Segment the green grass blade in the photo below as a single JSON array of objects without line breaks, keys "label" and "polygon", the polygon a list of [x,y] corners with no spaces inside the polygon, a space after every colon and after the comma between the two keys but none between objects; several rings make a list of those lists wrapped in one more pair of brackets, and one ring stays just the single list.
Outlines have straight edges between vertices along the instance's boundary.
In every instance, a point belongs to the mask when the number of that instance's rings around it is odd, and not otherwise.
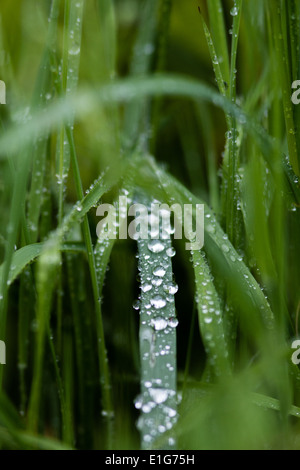
[{"label": "green grass blade", "polygon": [[215,379],[229,375],[230,371],[229,354],[226,342],[223,321],[223,314],[219,298],[215,288],[209,268],[203,254],[199,251],[194,251],[192,254],[195,276],[199,323],[201,333],[207,356],[208,365],[214,372]]},{"label": "green grass blade", "polygon": [[[44,247],[44,243],[38,243],[36,244],[28,245],[16,251],[13,256],[12,260],[12,264],[8,279],[9,286],[15,281],[15,280],[27,266],[31,263],[41,254]],[[81,253],[84,252],[84,248],[82,245],[73,243],[66,243],[62,245],[61,250],[67,252]],[[2,278],[3,268],[3,264],[0,268],[0,279]]]},{"label": "green grass blade", "polygon": [[221,0],[217,0],[213,1],[208,0],[207,5],[209,13],[210,27],[211,28],[213,41],[216,46],[216,51],[219,64],[220,62],[223,77],[225,81],[229,84],[230,74],[230,67],[227,40],[226,27],[225,23],[224,12]]},{"label": "green grass blade", "polygon": [[[205,250],[207,251],[209,259],[218,265],[218,271],[223,273],[224,279],[234,294],[233,301],[238,311],[245,314],[245,321],[251,322],[255,322],[258,331],[262,331],[262,323],[268,329],[274,327],[274,316],[266,299],[260,287],[253,276],[229,241],[227,236],[220,226],[210,208],[205,204],[206,223],[205,224]],[[152,166],[156,176],[160,182],[161,186],[168,195],[168,201],[176,201],[182,204],[203,204],[203,202],[194,196],[175,179],[156,166],[151,159],[149,164]]]},{"label": "green grass blade", "polygon": [[[28,219],[29,231],[31,238],[31,243],[37,242],[38,230],[38,224],[40,215],[42,200],[42,194],[46,168],[47,146],[47,139],[38,139],[35,146],[34,152],[31,187],[29,196],[28,207]],[[41,72],[41,76],[39,80],[41,83],[41,92],[38,98],[41,106],[48,102],[51,94],[52,73],[51,68],[53,49],[57,39],[58,19],[59,14],[60,0],[53,0],[52,3],[49,18],[49,25],[46,43],[46,47],[40,68]]]},{"label": "green grass blade", "polygon": [[43,367],[44,359],[46,334],[49,326],[50,315],[53,293],[57,279],[56,275],[57,269],[61,263],[59,247],[57,243],[50,240],[44,247],[43,251],[38,261],[37,281],[37,298],[36,317],[38,334],[36,336],[36,351],[34,359],[34,368],[28,414],[28,429],[33,433],[37,433],[39,426],[39,416],[41,397],[43,373]]},{"label": "green grass blade", "polygon": [[[113,403],[111,393],[110,377],[106,346],[101,308],[101,299],[97,275],[97,268],[89,224],[87,216],[84,216],[82,230],[87,252],[88,261],[90,272],[95,305],[96,322],[97,338],[100,373],[100,382],[102,394],[102,400],[103,408],[102,415],[105,419],[108,429],[108,445],[111,446],[113,430],[112,429],[112,421],[114,413],[113,408]],[[83,198],[83,191],[75,148],[73,137],[70,129],[67,129],[67,133],[69,141],[72,165],[74,171],[77,194],[79,198]]]},{"label": "green grass blade", "polygon": [[268,1],[268,7],[271,20],[272,30],[275,47],[275,51],[276,69],[279,70],[280,85],[282,92],[282,97],[285,120],[287,140],[288,144],[290,162],[296,175],[300,176],[299,161],[299,156],[297,150],[296,134],[293,116],[293,106],[291,100],[291,79],[287,54],[284,45],[284,41],[281,22],[282,6],[281,1],[277,0],[275,9],[272,2]]},{"label": "green grass blade", "polygon": [[[201,17],[202,23],[210,54],[212,63],[219,90],[221,94],[225,96],[228,94],[226,89],[225,82],[222,72],[221,67],[216,51],[211,34],[206,23],[199,7],[199,12]],[[228,87],[228,81],[227,83],[227,89]]]},{"label": "green grass blade", "polygon": [[[141,8],[140,26],[137,38],[135,43],[130,72],[131,77],[137,77],[146,75],[150,70],[151,61],[154,48],[154,36],[157,20],[159,0],[143,0]],[[146,115],[147,103],[144,99],[143,101],[134,98],[131,103],[127,105],[124,122],[124,145],[128,150],[133,149],[138,144],[145,145],[145,142],[141,141],[143,138],[143,133],[147,124],[147,113]]]},{"label": "green grass blade", "polygon": [[[171,244],[170,240],[138,240],[139,256],[139,267],[141,283],[140,330],[141,389],[141,395],[136,399],[135,406],[142,411],[138,424],[142,439],[142,447],[146,449],[155,448],[155,441],[175,424],[177,415],[176,398],[176,327],[178,322],[176,318],[173,292],[174,286],[171,258],[170,259]],[[172,449],[175,444],[174,438],[168,433],[165,446]]]}]

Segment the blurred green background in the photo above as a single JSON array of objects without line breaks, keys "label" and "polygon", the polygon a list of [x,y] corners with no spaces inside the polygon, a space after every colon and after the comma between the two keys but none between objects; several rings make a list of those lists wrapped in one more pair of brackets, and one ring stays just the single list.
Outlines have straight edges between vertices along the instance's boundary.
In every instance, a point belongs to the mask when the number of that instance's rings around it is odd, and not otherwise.
[{"label": "blurred green background", "polygon": [[[299,448],[299,371],[290,362],[292,340],[296,335],[297,310],[299,302],[299,175],[290,172],[295,187],[290,186],[286,195],[285,174],[281,165],[289,151],[286,112],[282,102],[288,91],[279,72],[281,66],[276,43],[279,11],[281,36],[287,56],[286,68],[289,85],[299,67],[299,8],[294,1],[243,0],[237,59],[237,98],[233,101],[252,116],[270,140],[277,139],[279,151],[269,152],[269,164],[247,121],[245,128],[238,122],[237,167],[233,178],[239,193],[233,203],[237,214],[234,237],[228,236],[237,254],[257,281],[275,316],[275,327],[272,334],[264,327],[258,326],[252,308],[254,295],[245,283],[246,271],[234,270],[219,254],[218,242],[210,242],[205,257],[221,303],[224,320],[232,335],[232,374],[216,379],[207,364],[209,354],[198,324],[194,266],[180,242],[174,242],[178,254],[173,260],[174,277],[179,287],[175,303],[180,326],[177,330],[177,368],[178,390],[182,398],[175,433],[179,449],[240,449]],[[9,289],[6,334],[7,356],[0,405],[0,442],[4,448],[44,448],[68,445],[79,448],[109,448],[101,411],[95,312],[88,264],[83,253],[63,254],[60,279],[54,289],[50,320],[51,340],[45,347],[38,426],[34,431],[28,425],[28,411],[39,331],[35,320],[37,266],[28,267]],[[228,143],[228,123],[224,111],[207,102],[171,96],[147,100],[144,135],[146,154],[151,153],[162,169],[213,210],[222,228],[227,231],[229,215],[224,208],[227,178],[226,155]],[[140,294],[135,242],[118,242],[113,247],[102,297],[103,323],[108,353],[114,408],[113,449],[136,449],[141,445],[136,424],[139,414],[133,403],[140,390],[139,318],[132,306]],[[10,127],[16,130],[11,139],[40,107],[31,105],[41,77],[41,65],[46,43],[51,2],[46,0],[0,0],[0,79],[6,81],[7,105],[0,108],[2,138]],[[158,72],[183,75],[187,80],[198,80],[217,91],[217,84],[198,5],[217,42],[211,15],[204,0],[160,0],[149,21],[154,21],[153,42],[141,53],[149,58],[148,75]],[[141,20],[144,3],[140,0],[114,0],[115,30],[104,13],[110,1],[86,0],[84,7],[78,88],[92,93],[108,82],[126,79],[130,76],[136,42],[144,26]],[[119,172],[122,160],[135,154],[136,142],[120,138],[111,110],[99,106],[74,124],[74,137],[82,185],[85,191],[108,166]],[[46,222],[41,219],[36,242],[44,242],[60,223],[57,181],[57,133],[51,132],[47,141],[47,163],[44,169],[48,208]],[[14,183],[22,152],[17,155],[2,155],[0,162],[0,262],[4,262]],[[51,104],[58,94],[56,85],[62,80],[58,72],[64,52],[64,2],[61,2],[55,48],[56,66],[52,64],[51,83],[45,105]],[[231,49],[234,1],[222,1],[227,49]],[[76,179],[69,175],[66,184],[64,213],[68,212],[77,200]],[[63,429],[61,406],[57,376],[61,379],[68,414],[69,434]],[[118,105],[118,116],[122,135],[127,124],[126,103]],[[93,244],[96,244],[96,215],[94,207],[88,215]],[[68,239],[83,245],[80,225],[76,224]],[[63,313],[61,329],[63,348],[59,348],[57,306],[59,302]],[[26,214],[35,169],[32,165],[24,205]],[[26,245],[22,232],[23,221],[17,235],[16,250]],[[101,199],[111,203],[117,192],[115,187]],[[137,174],[131,183],[133,191],[144,184]],[[298,109],[292,109],[298,146]],[[154,198],[158,184],[149,179],[143,187],[152,186]],[[114,36],[116,40],[116,70],[109,66],[114,59]],[[82,349],[82,369],[78,370],[78,349]],[[142,171],[148,164],[139,159],[136,168]],[[19,362],[21,347],[28,363]],[[80,320],[75,324],[74,311]]]}]

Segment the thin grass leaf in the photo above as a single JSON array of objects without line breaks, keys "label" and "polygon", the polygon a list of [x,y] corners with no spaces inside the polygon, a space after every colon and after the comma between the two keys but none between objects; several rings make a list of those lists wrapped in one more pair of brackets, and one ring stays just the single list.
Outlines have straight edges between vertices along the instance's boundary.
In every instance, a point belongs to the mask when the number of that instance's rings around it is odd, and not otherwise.
[{"label": "thin grass leaf", "polygon": [[228,95],[227,91],[228,89],[228,81],[227,84],[227,88],[226,90],[225,82],[223,77],[220,63],[218,59],[216,51],[211,34],[206,23],[199,7],[199,11],[201,18],[204,31],[208,46],[215,75],[220,93],[224,96]]},{"label": "thin grass leaf", "polygon": [[[224,278],[232,291],[232,299],[237,308],[240,312],[244,312],[248,321],[255,322],[258,332],[262,327],[262,321],[267,329],[271,328],[274,324],[274,317],[269,305],[259,285],[229,241],[227,236],[222,229],[217,221],[215,216],[206,204],[205,207],[205,250],[207,251],[209,259],[215,263],[218,267],[218,271],[223,273]],[[149,161],[162,187],[168,196],[168,202],[172,202],[176,201],[182,204],[203,204],[203,202],[194,196],[175,179],[156,166],[153,160]]]},{"label": "thin grass leaf", "polygon": [[[102,415],[106,422],[108,433],[108,446],[111,447],[113,431],[112,427],[113,423],[112,421],[114,413],[113,408],[113,403],[111,393],[110,378],[103,324],[101,308],[101,297],[98,283],[96,262],[92,242],[88,219],[87,216],[84,216],[82,232],[86,247],[91,279],[96,312],[96,323],[97,339],[100,373],[99,375],[102,394],[102,398],[103,408]],[[68,127],[67,134],[69,141],[72,164],[74,172],[77,194],[79,198],[83,198],[83,191],[73,136],[71,131]]]},{"label": "thin grass leaf", "polygon": [[[146,75],[150,70],[151,61],[154,50],[154,36],[156,25],[159,0],[143,0],[141,8],[140,26],[137,38],[135,43],[133,56],[130,71],[131,77],[138,77]],[[147,127],[147,109],[148,103],[144,100],[134,99],[128,105],[126,109],[124,124],[124,146],[129,150],[134,149],[136,145],[144,146],[146,142],[142,142],[145,140],[144,132]]]},{"label": "thin grass leaf", "polygon": [[[5,258],[3,269],[3,273],[0,288],[0,336],[5,338],[7,308],[7,291],[8,287],[7,283],[15,245],[16,245],[18,231],[21,221],[24,216],[24,205],[27,182],[32,158],[30,146],[24,145],[22,152],[15,179],[10,214],[8,234],[8,241],[6,245]],[[41,80],[41,85],[38,81],[33,98],[32,106],[33,110],[40,99],[40,94],[44,92],[44,80]],[[0,390],[2,387],[3,370],[0,370]],[[51,28],[54,22],[50,22],[49,37],[50,35]],[[41,73],[44,74],[44,68]]]},{"label": "thin grass leaf", "polygon": [[215,288],[209,268],[203,254],[199,251],[193,251],[192,256],[195,275],[196,289],[196,296],[198,308],[198,313],[200,330],[205,347],[207,355],[208,366],[214,371],[214,375],[216,379],[230,374],[230,367],[228,347],[227,347],[223,322],[223,314],[219,298]]},{"label": "thin grass leaf", "polygon": [[[280,411],[280,401],[270,396],[252,392],[251,395],[251,399],[252,403],[267,410],[271,410]],[[190,384],[191,388],[195,388],[199,392],[201,391],[202,396],[208,395],[213,392],[213,388],[210,384],[202,383],[191,382]],[[300,418],[300,408],[293,405],[290,409],[289,414],[294,417]]]},{"label": "thin grass leaf", "polygon": [[299,169],[299,157],[297,149],[295,126],[293,118],[293,110],[290,96],[291,94],[291,81],[288,58],[284,46],[284,38],[283,38],[281,21],[282,5],[280,1],[276,0],[276,6],[274,9],[268,1],[268,8],[271,19],[273,38],[274,38],[276,63],[279,71],[280,85],[282,92],[282,97],[286,128],[286,132],[288,145],[290,162],[296,175],[300,176]]},{"label": "thin grass leaf", "polygon": [[87,408],[86,403],[88,399],[86,392],[84,364],[84,341],[85,339],[82,327],[82,321],[79,306],[79,298],[77,284],[76,268],[79,261],[77,256],[67,255],[66,260],[68,275],[68,283],[72,314],[74,334],[75,351],[76,359],[76,366],[78,377],[78,386],[79,418],[83,429],[79,431],[78,440],[79,446],[84,445],[84,447],[88,447],[88,443],[84,438],[87,433],[86,420],[87,416],[86,409]]},{"label": "thin grass leaf", "polygon": [[68,121],[74,114],[82,119],[94,110],[101,104],[105,105],[130,101],[134,95],[136,99],[147,97],[163,95],[168,96],[180,96],[184,98],[209,102],[224,110],[226,114],[232,114],[247,130],[257,141],[262,150],[264,157],[273,171],[277,171],[270,154],[276,143],[266,134],[265,130],[240,108],[219,94],[212,88],[199,81],[188,79],[178,76],[161,74],[157,76],[134,79],[123,80],[110,85],[104,85],[97,92],[89,91],[83,91],[73,96],[61,99],[47,107],[47,113],[43,112],[35,114],[30,121],[22,126],[16,126],[11,128],[0,138],[1,152],[14,153],[21,149],[21,142],[26,143],[35,139],[37,135],[47,134],[51,128],[56,130],[64,122]]},{"label": "thin grass leaf", "polygon": [[105,75],[106,79],[111,79],[115,77],[116,71],[117,44],[116,29],[116,19],[115,15],[114,2],[111,0],[98,0],[99,10],[100,32],[103,44],[102,53],[104,57],[104,61],[103,68],[105,71]]},{"label": "thin grass leaf", "polygon": [[230,75],[230,66],[228,50],[227,41],[226,27],[225,23],[224,12],[221,0],[216,0],[212,2],[208,0],[207,5],[209,13],[210,27],[211,28],[213,41],[217,48],[217,52],[218,62],[220,63],[223,77],[227,84],[229,83]]},{"label": "thin grass leaf", "polygon": [[53,293],[57,279],[56,274],[61,261],[58,241],[49,240],[45,245],[38,261],[37,280],[36,278],[37,290],[37,297],[36,318],[38,334],[36,336],[36,351],[34,363],[34,368],[28,413],[28,429],[33,433],[37,433],[39,425],[39,416],[43,376],[43,367],[44,359],[46,334],[49,327],[50,313]]},{"label": "thin grass leaf", "polygon": [[[32,178],[28,204],[28,219],[29,231],[31,238],[31,243],[37,242],[38,230],[38,223],[40,215],[42,200],[41,194],[42,195],[46,169],[47,139],[38,139],[35,145],[33,161]],[[41,75],[38,79],[38,82],[42,83],[39,101],[37,106],[41,107],[47,103],[51,95],[52,69],[52,56],[54,45],[57,39],[57,31],[60,2],[60,0],[53,0],[51,6],[49,17],[49,24],[45,50],[40,69],[41,69]]]},{"label": "thin grass leaf", "polygon": [[[15,280],[27,266],[35,260],[41,254],[44,247],[44,243],[38,243],[36,244],[28,245],[16,251],[13,256],[11,268],[8,279],[8,284],[11,285]],[[61,251],[77,253],[84,253],[84,248],[81,244],[71,243],[66,243],[61,246]],[[3,266],[2,264],[0,267],[0,279],[2,278]]]}]

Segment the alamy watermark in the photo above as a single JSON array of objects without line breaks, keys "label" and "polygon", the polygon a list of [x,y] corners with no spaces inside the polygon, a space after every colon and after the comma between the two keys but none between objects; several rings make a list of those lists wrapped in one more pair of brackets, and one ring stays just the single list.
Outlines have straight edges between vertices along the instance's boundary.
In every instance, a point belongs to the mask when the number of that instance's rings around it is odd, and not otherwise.
[{"label": "alamy watermark", "polygon": [[6,86],[4,81],[0,80],[0,104],[6,104]]},{"label": "alamy watermark", "polygon": [[299,105],[300,103],[300,80],[295,80],[292,84],[292,89],[294,90],[296,90],[292,93],[291,100],[294,105]]},{"label": "alamy watermark", "polygon": [[0,341],[0,364],[5,365],[6,363],[6,346],[4,342],[2,341]]},{"label": "alamy watermark", "polygon": [[[204,244],[204,204],[198,204],[194,205],[188,204],[181,205],[177,204],[169,205],[156,202],[152,203],[150,208],[142,204],[129,204],[128,196],[120,196],[117,206],[109,204],[103,204],[97,207],[96,215],[102,217],[101,221],[98,223],[96,231],[99,239],[125,239],[130,238],[136,240],[146,240],[169,239],[171,235],[174,235],[174,239],[181,239],[185,238],[186,242],[185,246],[186,250],[198,250],[202,248]],[[129,222],[129,217],[134,219]]]},{"label": "alamy watermark", "polygon": [[293,341],[291,348],[296,350],[295,351],[292,355],[291,358],[291,359],[294,365],[299,365],[300,363],[300,339]]}]

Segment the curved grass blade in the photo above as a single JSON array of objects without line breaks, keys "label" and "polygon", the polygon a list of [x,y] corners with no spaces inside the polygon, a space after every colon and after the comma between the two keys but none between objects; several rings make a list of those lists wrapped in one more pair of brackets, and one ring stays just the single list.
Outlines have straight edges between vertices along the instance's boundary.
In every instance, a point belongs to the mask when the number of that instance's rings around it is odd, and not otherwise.
[{"label": "curved grass blade", "polygon": [[[281,407],[279,400],[269,396],[259,393],[251,392],[250,395],[252,403],[260,407],[270,410],[280,411]],[[191,388],[198,392],[202,396],[207,396],[213,391],[214,387],[210,384],[203,383],[199,382],[190,382],[189,384]],[[296,418],[300,418],[300,408],[296,406],[292,405],[289,411],[289,415]]]},{"label": "curved grass blade", "polygon": [[[18,250],[13,254],[12,263],[8,279],[8,284],[11,285],[27,266],[38,258],[42,252],[44,247],[44,243],[38,243],[36,244],[28,245]],[[74,243],[64,243],[61,248],[61,251],[67,252],[80,253],[84,253],[85,251],[83,245]],[[3,264],[0,268],[0,279],[2,279],[3,271]]]},{"label": "curved grass blade", "polygon": [[231,114],[255,137],[262,149],[264,156],[270,167],[274,170],[270,154],[275,144],[262,127],[258,124],[239,107],[210,87],[199,81],[176,75],[161,74],[137,79],[126,79],[103,86],[96,91],[82,91],[68,97],[61,98],[43,110],[33,115],[31,120],[22,126],[12,126],[0,139],[1,153],[14,153],[20,150],[24,145],[33,140],[38,136],[47,135],[50,130],[58,129],[62,122],[66,122],[75,114],[78,118],[82,119],[94,110],[101,104],[106,105],[131,101],[133,96],[137,99],[161,95],[170,96],[177,96],[197,101],[203,100],[223,109],[225,113]]},{"label": "curved grass blade", "polygon": [[[268,330],[274,326],[274,317],[269,304],[260,287],[228,239],[228,237],[224,232],[217,221],[215,216],[206,204],[205,206],[205,248],[210,259],[222,274],[226,283],[234,295],[231,299],[237,310],[244,314],[243,318],[248,325],[252,325],[249,331],[253,330],[252,326],[255,324],[257,328],[257,332],[263,334],[262,329],[263,324]],[[152,159],[147,161],[153,169],[155,174],[168,197],[168,201],[173,203],[176,202],[182,204],[202,204],[204,203],[193,195],[174,178],[159,168]]]}]

